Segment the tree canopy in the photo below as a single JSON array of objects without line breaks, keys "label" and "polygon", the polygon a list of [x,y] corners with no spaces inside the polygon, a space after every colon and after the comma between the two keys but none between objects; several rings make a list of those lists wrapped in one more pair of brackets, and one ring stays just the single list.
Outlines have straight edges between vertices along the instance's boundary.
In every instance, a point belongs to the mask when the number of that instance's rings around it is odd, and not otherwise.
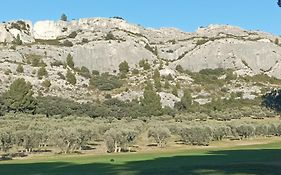
[{"label": "tree canopy", "polygon": [[36,104],[35,98],[33,96],[32,85],[28,82],[27,82],[22,78],[15,80],[11,85],[8,91],[6,91],[3,95],[4,104],[8,107],[8,111],[21,112],[32,112],[35,110]]}]

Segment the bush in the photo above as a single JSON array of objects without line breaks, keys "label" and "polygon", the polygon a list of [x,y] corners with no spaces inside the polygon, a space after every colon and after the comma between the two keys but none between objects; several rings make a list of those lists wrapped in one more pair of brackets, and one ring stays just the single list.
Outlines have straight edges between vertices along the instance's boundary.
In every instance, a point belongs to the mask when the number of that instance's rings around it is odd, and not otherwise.
[{"label": "bush", "polygon": [[179,73],[184,73],[184,70],[182,66],[180,65],[178,65],[177,64],[176,69]]},{"label": "bush", "polygon": [[91,78],[91,74],[88,68],[84,66],[82,66],[79,72],[79,76],[80,75],[86,78]]},{"label": "bush", "polygon": [[89,43],[89,40],[86,38],[82,38],[82,43]]},{"label": "bush", "polygon": [[73,74],[71,70],[67,70],[66,78],[67,82],[73,85],[75,85],[77,81],[75,75],[76,74]]},{"label": "bush", "polygon": [[74,31],[70,33],[68,37],[70,38],[74,38],[78,35],[76,31]]},{"label": "bush", "polygon": [[139,66],[141,67],[145,70],[149,70],[150,69],[150,65],[147,60],[143,59],[141,61],[140,59]]},{"label": "bush", "polygon": [[67,78],[60,72],[58,72],[57,75],[58,75],[60,79],[65,80]]},{"label": "bush", "polygon": [[60,20],[65,21],[67,21],[67,17],[66,14],[62,14]]},{"label": "bush", "polygon": [[43,56],[31,54],[29,55],[27,55],[26,58],[26,62],[29,64],[31,64],[31,66],[36,67],[43,67],[47,65],[43,62],[42,57]]},{"label": "bush", "polygon": [[132,72],[132,74],[136,75],[139,74],[139,70],[137,69],[133,69]]},{"label": "bush", "polygon": [[65,65],[64,64],[62,61],[56,60],[50,64],[52,65],[50,66],[56,66],[57,67]]},{"label": "bush", "polygon": [[119,66],[119,70],[120,72],[125,74],[129,72],[129,66],[127,62],[125,61],[124,61],[120,63]]},{"label": "bush", "polygon": [[47,116],[52,116],[57,115],[66,116],[70,115],[81,114],[82,112],[82,105],[71,100],[65,99],[58,97],[54,97],[52,96],[40,97],[41,96],[37,97],[37,104],[36,113],[41,114],[43,114]]},{"label": "bush", "polygon": [[210,40],[202,39],[200,41],[199,39],[196,43],[197,46],[202,45],[208,42]]},{"label": "bush", "polygon": [[42,86],[47,89],[50,88],[51,84],[50,80],[45,80],[42,82]]},{"label": "bush", "polygon": [[93,86],[99,89],[100,90],[105,91],[109,91],[118,88],[120,88],[122,85],[123,84],[121,80],[117,79],[119,78],[113,75],[108,74],[110,73],[103,73],[103,74],[96,76],[92,77],[90,80],[90,86]]},{"label": "bush", "polygon": [[165,89],[169,89],[170,88],[170,84],[168,80],[166,80],[164,86]]},{"label": "bush", "polygon": [[47,69],[46,71],[45,67],[41,67],[41,69],[40,67],[37,73],[38,78],[41,79],[45,76],[45,78],[48,74]]},{"label": "bush", "polygon": [[100,74],[99,71],[96,70],[92,70],[92,75],[99,75]]},{"label": "bush", "polygon": [[151,47],[148,43],[147,45],[146,43],[145,48],[146,49],[151,52],[155,55],[157,55],[158,54],[157,47],[153,47],[155,48]]},{"label": "bush", "polygon": [[68,54],[66,60],[66,64],[72,69],[74,69],[74,63],[72,55]]},{"label": "bush", "polygon": [[116,40],[116,39],[112,32],[110,32],[106,34],[105,39],[106,40]]},{"label": "bush", "polygon": [[73,43],[72,42],[68,40],[63,40],[65,41],[61,44],[64,46],[69,47],[73,47]]},{"label": "bush", "polygon": [[16,71],[19,73],[23,73],[24,72],[24,68],[23,68],[22,64],[19,64],[17,67]]},{"label": "bush", "polygon": [[13,72],[9,69],[6,69],[4,73],[6,75],[8,75],[12,73]]},{"label": "bush", "polygon": [[23,43],[21,39],[19,33],[16,38],[12,41],[12,44],[17,45],[22,45]]}]

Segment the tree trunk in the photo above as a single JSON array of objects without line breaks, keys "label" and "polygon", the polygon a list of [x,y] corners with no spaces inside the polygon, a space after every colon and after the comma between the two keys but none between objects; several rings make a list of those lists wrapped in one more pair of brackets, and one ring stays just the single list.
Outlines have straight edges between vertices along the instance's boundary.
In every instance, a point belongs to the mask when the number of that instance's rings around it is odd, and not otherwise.
[{"label": "tree trunk", "polygon": [[114,142],[114,153],[117,153],[118,149],[118,146],[116,142]]}]

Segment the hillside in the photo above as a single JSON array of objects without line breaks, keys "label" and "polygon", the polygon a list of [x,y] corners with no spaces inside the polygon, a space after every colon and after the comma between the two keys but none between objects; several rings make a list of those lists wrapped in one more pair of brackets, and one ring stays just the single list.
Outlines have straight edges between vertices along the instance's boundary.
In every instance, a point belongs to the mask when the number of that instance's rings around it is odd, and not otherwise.
[{"label": "hillside", "polygon": [[[193,100],[201,104],[205,104],[213,100],[213,96],[227,98],[234,94],[236,99],[254,99],[273,87],[279,87],[280,83],[277,78],[281,78],[281,46],[279,42],[281,38],[268,33],[257,31],[247,31],[237,27],[225,25],[213,25],[199,28],[195,33],[188,33],[172,28],[152,29],[128,23],[124,20],[119,18],[87,18],[70,21],[38,21],[34,25],[29,21],[11,21],[0,24],[0,76],[1,82],[0,91],[4,92],[15,79],[23,77],[32,84],[36,95],[48,95],[74,99],[80,102],[102,100],[108,95],[124,100],[131,100],[142,96],[145,81],[154,79],[155,69],[159,70],[161,87],[158,91],[163,106],[173,107],[175,102],[178,102],[183,95],[183,88],[190,88]],[[109,91],[101,90],[96,87],[91,87],[90,79],[93,71],[94,74],[107,72],[110,74],[117,75],[123,82],[122,86]],[[125,61],[129,66],[129,72],[125,75],[119,74],[119,64]],[[77,83],[69,83],[66,78],[67,70],[71,71],[77,79]],[[73,67],[66,63],[68,54],[74,62]]]}]

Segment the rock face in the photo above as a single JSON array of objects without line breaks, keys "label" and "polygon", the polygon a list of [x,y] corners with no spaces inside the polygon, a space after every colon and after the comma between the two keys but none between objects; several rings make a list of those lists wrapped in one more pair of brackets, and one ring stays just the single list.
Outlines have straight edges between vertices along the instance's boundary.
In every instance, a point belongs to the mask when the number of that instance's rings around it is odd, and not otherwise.
[{"label": "rock face", "polygon": [[[32,25],[30,21],[13,21],[6,23],[0,24],[0,42],[12,42],[18,34],[24,43],[35,43],[35,40],[55,41],[59,45],[67,40],[73,43],[74,47],[53,46],[54,44],[45,47],[46,52],[51,52],[55,59],[62,60],[67,52],[73,54],[75,63],[79,66],[85,66],[91,70],[97,70],[103,72],[110,72],[118,70],[118,64],[125,60],[133,67],[142,59],[147,59],[151,62],[154,60],[163,60],[168,61],[171,69],[175,69],[176,65],[180,65],[185,69],[192,71],[197,71],[208,68],[231,68],[245,72],[249,72],[253,74],[265,73],[269,75],[281,78],[281,48],[279,43],[280,37],[265,33],[254,31],[247,31],[234,26],[211,25],[205,28],[200,28],[194,33],[187,33],[174,28],[148,29],[136,25],[130,24],[121,19],[109,18],[86,18],[68,22],[64,21],[39,21]],[[74,31],[78,35],[74,37],[69,37]],[[108,33],[112,34],[113,38],[107,37]]]},{"label": "rock face", "polygon": [[[52,88],[48,93],[51,95],[60,92],[64,96],[70,97],[75,94],[73,90],[77,92],[76,98],[86,99],[83,97],[90,97],[87,91],[81,91],[81,88],[85,88],[89,83],[89,79],[80,76],[76,72],[78,81],[77,86],[73,87],[66,84],[61,75],[66,73],[66,68],[62,65],[66,60],[67,55],[71,53],[76,68],[86,67],[91,71],[96,70],[100,72],[118,73],[120,62],[127,61],[132,71],[135,67],[140,70],[139,61],[144,60],[149,63],[152,69],[162,67],[160,71],[162,77],[168,76],[175,80],[185,82],[192,83],[193,80],[187,75],[179,74],[176,68],[179,64],[185,70],[193,71],[197,72],[203,69],[228,68],[234,69],[238,75],[245,75],[265,74],[279,78],[281,78],[281,42],[281,38],[268,33],[256,31],[247,31],[237,27],[225,25],[211,25],[207,27],[203,27],[192,33],[184,32],[174,28],[151,29],[128,23],[124,19],[108,18],[86,18],[82,19],[69,21],[38,21],[34,25],[29,21],[20,20],[7,22],[0,24],[0,73],[2,84],[8,85],[14,79],[20,77],[24,77],[38,87],[43,80],[36,79],[36,72],[39,68],[30,66],[29,58],[34,57],[38,57],[43,60],[49,73],[49,77],[53,82]],[[172,107],[172,105],[180,99],[168,93],[160,93],[164,105]],[[150,77],[148,72],[143,71],[140,77],[130,77],[134,82],[135,86],[138,86]],[[25,70],[24,74],[17,75],[16,70],[18,64],[22,64]],[[23,44],[17,46],[15,40],[19,37]],[[7,87],[2,85],[0,91],[4,91]],[[175,86],[174,80],[169,80],[172,85]],[[141,87],[134,91],[138,92],[142,90]],[[125,98],[125,96],[120,96],[120,99]],[[130,99],[134,95],[128,95]],[[249,94],[246,98],[252,98]],[[8,76],[11,72],[13,76]],[[55,68],[54,64],[58,64]]]}]

